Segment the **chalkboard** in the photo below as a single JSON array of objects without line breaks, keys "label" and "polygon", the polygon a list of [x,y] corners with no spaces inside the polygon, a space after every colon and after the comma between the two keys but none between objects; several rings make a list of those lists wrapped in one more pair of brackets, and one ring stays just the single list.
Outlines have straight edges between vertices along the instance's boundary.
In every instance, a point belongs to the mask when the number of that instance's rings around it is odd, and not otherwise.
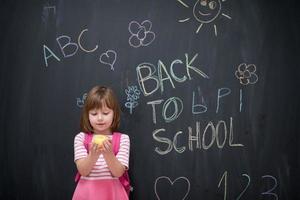
[{"label": "chalkboard", "polygon": [[269,200],[284,199],[299,199],[299,163],[300,159],[299,126],[299,28],[299,9],[295,1],[223,0],[151,0],[147,1],[121,0],[45,0],[41,1],[1,1],[1,60],[1,119],[0,199],[71,199],[75,187],[74,178],[76,168],[73,159],[73,138],[79,131],[79,118],[88,90],[97,84],[111,87],[117,94],[122,110],[120,131],[129,135],[131,140],[130,165],[129,172],[134,189],[130,198],[137,200],[151,200],[218,199],[222,200],[255,199]]}]

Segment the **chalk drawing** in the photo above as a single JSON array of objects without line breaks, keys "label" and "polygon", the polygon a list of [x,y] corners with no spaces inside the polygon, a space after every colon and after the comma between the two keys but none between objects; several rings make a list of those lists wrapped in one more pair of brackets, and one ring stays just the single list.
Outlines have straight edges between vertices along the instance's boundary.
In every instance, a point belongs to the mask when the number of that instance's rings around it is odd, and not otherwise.
[{"label": "chalk drawing", "polygon": [[61,50],[61,51],[65,58],[74,56],[77,53],[78,49],[78,45],[76,43],[72,42],[71,41],[71,37],[66,35],[62,35],[60,36],[59,36],[56,40]]},{"label": "chalk drawing", "polygon": [[151,44],[154,41],[155,37],[155,33],[151,31],[152,26],[152,22],[148,20],[146,20],[141,23],[141,24],[135,21],[131,21],[129,24],[129,25],[128,29],[131,35],[128,41],[131,47],[137,48],[143,46],[147,46]]},{"label": "chalk drawing", "polygon": [[[200,69],[193,66],[193,63],[199,54],[196,54],[192,57],[185,53],[185,61],[179,60],[181,59],[176,59],[172,62],[170,66],[165,65],[163,61],[158,60],[157,67],[153,64],[149,63],[143,63],[139,64],[136,68],[137,75],[137,79],[141,90],[144,96],[148,96],[160,89],[161,93],[165,92],[164,91],[164,82],[168,81],[174,90],[175,88],[174,81],[178,83],[183,83],[188,80],[192,80],[191,74],[197,74],[203,78],[209,79],[209,76]],[[175,67],[184,67],[187,74],[182,77],[178,77],[175,73],[173,69]],[[150,81],[151,87],[145,87],[149,81]],[[147,88],[153,89],[150,91],[145,89]],[[153,87],[153,80],[155,83],[155,87]]]},{"label": "chalk drawing", "polygon": [[53,57],[58,61],[60,61],[60,59],[55,53],[50,50],[50,48],[45,45],[43,45],[43,54],[46,67],[48,67],[48,59],[52,57]]},{"label": "chalk drawing", "polygon": [[168,184],[172,184],[170,185],[173,186],[176,184],[179,184],[181,182],[188,186],[187,187],[185,191],[183,189],[182,192],[182,196],[181,200],[185,200],[188,195],[190,191],[190,181],[185,177],[180,177],[176,178],[173,182],[169,177],[165,176],[160,176],[162,177],[158,177],[155,181],[154,188],[155,194],[158,200],[160,200],[160,197],[157,190],[158,188],[158,184],[159,182],[163,182]]},{"label": "chalk drawing", "polygon": [[130,114],[132,114],[133,107],[134,108],[138,106],[138,101],[137,101],[140,97],[141,92],[140,91],[137,87],[136,85],[132,86],[128,86],[126,90],[125,88],[125,92],[127,96],[127,102],[125,103],[125,107],[129,108],[130,110]]},{"label": "chalk drawing", "polygon": [[227,196],[227,183],[228,177],[227,179],[228,175],[227,176],[228,172],[226,171],[225,171],[222,176],[218,184],[218,188],[219,188],[221,184],[223,179],[224,179],[224,196],[223,200],[226,200]]},{"label": "chalk drawing", "polygon": [[251,180],[250,176],[246,174],[242,174],[242,176],[245,176],[248,180],[246,187],[244,189],[237,198],[236,200],[239,200],[243,195],[246,191],[250,185]]},{"label": "chalk drawing", "polygon": [[82,98],[78,97],[77,99],[76,97],[77,102],[77,106],[81,108],[82,107],[83,107],[85,100],[87,96],[87,93],[84,93],[82,96]]},{"label": "chalk drawing", "polygon": [[275,197],[276,200],[278,200],[278,196],[277,194],[273,192],[276,188],[278,184],[277,181],[278,180],[274,177],[270,175],[266,175],[262,176],[262,179],[267,178],[271,178],[274,182],[274,186],[272,188],[265,192],[261,193],[263,195],[269,195]]},{"label": "chalk drawing", "polygon": [[238,67],[237,71],[235,73],[236,78],[239,79],[240,83],[241,84],[243,85],[254,84],[258,81],[258,77],[255,72],[256,72],[256,66],[253,64],[251,64],[241,63]]},{"label": "chalk drawing", "polygon": [[56,6],[50,6],[48,2],[43,8],[42,16],[42,20],[46,27],[48,22],[48,21],[50,17],[55,17],[56,15]]},{"label": "chalk drawing", "polygon": [[112,71],[113,69],[114,71],[114,64],[116,60],[117,56],[117,53],[116,52],[112,50],[110,50],[106,51],[107,52],[101,54],[99,59],[101,63],[106,64],[104,65],[109,65]]},{"label": "chalk drawing", "polygon": [[[264,179],[268,178],[270,179],[274,182],[273,187],[265,192],[260,193],[263,195],[267,195],[275,197],[271,199],[273,199],[279,200],[278,199],[278,196],[274,191],[278,185],[277,180],[276,178],[270,175],[265,175],[260,178]],[[229,175],[227,171],[225,171],[222,176],[218,184],[218,188],[220,188],[222,182],[224,179],[224,191],[223,200],[225,200],[227,199],[228,183],[228,179]],[[242,191],[236,199],[236,200],[240,200],[241,198],[250,186],[251,181],[251,177],[247,174],[245,174],[245,173],[241,175],[247,178],[247,183],[243,190]],[[269,186],[269,183],[268,184]]]},{"label": "chalk drawing", "polygon": [[197,89],[198,93],[201,98],[201,103],[197,104],[195,102],[195,93],[193,90],[192,103],[192,113],[195,114],[203,113],[207,111],[207,105],[202,94],[200,87],[197,87]]},{"label": "chalk drawing", "polygon": [[[228,19],[232,19],[229,15],[222,12],[222,3],[220,2],[224,2],[227,0],[197,0],[193,6],[192,10],[193,18],[197,21],[199,22],[198,29],[197,27],[196,33],[199,33],[200,29],[202,28],[204,24],[213,24],[215,37],[216,36],[218,35],[217,25],[215,23],[216,19],[220,16],[222,16]],[[186,8],[190,9],[191,7],[187,4],[181,0],[177,0],[180,4]],[[178,22],[183,23],[189,21],[192,17],[188,17],[183,19],[178,20]]]},{"label": "chalk drawing", "polygon": [[83,33],[88,31],[88,29],[83,29],[85,30],[81,30],[83,31],[79,34],[78,39],[78,44],[80,48],[84,51],[88,53],[96,51],[98,49],[98,45],[96,45],[94,49],[89,50],[85,49],[81,43],[81,38]]}]

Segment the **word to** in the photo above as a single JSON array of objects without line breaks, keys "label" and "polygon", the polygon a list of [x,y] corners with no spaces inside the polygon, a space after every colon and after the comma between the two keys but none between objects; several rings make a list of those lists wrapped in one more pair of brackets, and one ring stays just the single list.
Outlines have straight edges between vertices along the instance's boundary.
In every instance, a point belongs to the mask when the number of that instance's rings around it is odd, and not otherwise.
[{"label": "word to", "polygon": [[[181,98],[177,97],[171,97],[166,100],[162,99],[155,100],[147,102],[148,105],[151,105],[152,109],[152,113],[153,123],[156,124],[157,122],[157,115],[159,108],[161,111],[161,115],[164,122],[169,123],[177,119],[181,114],[184,108],[185,107],[184,102]],[[205,113],[206,113],[208,109],[208,105],[205,103],[203,95],[199,97],[201,98],[196,98],[199,96],[196,96],[196,91],[193,91],[191,106],[191,113],[194,115]],[[216,108],[215,112],[218,113],[220,109],[221,101],[225,101],[225,97],[231,94],[231,89],[229,88],[220,88],[217,90],[216,101]],[[241,88],[239,91],[239,112],[243,111],[242,110],[243,104],[243,94]],[[199,86],[198,91],[200,94],[199,89],[200,91]]]}]

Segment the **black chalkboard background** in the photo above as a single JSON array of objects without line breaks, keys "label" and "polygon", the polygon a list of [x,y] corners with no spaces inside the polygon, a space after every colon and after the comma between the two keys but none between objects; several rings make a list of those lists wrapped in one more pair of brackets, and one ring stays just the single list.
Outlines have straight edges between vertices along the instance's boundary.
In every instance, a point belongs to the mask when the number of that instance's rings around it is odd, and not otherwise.
[{"label": "black chalkboard background", "polygon": [[[14,1],[1,1],[0,61],[1,67],[1,106],[0,125],[1,129],[0,190],[0,199],[71,199],[75,186],[73,179],[76,171],[73,159],[73,140],[79,129],[79,118],[86,91],[96,84],[111,86],[117,94],[122,108],[122,125],[120,130],[131,137],[130,173],[134,190],[131,197],[138,200],[155,199],[167,200],[198,199],[300,199],[299,192],[299,94],[299,9],[294,1],[229,0],[200,2],[195,0],[138,0],[100,0]],[[211,15],[202,16],[197,10],[203,6]]]}]

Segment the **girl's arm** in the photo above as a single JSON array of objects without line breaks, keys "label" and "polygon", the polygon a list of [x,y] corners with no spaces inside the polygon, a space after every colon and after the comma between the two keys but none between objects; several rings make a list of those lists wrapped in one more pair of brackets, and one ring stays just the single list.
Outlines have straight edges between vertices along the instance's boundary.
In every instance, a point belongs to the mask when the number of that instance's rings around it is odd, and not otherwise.
[{"label": "girl's arm", "polygon": [[82,176],[86,176],[89,175],[96,162],[99,157],[101,153],[101,151],[99,149],[97,144],[93,144],[89,150],[89,153],[87,157],[79,159],[75,161],[76,163],[77,168],[79,172]]},{"label": "girl's arm", "polygon": [[118,178],[122,176],[126,169],[124,165],[117,159],[113,152],[112,148],[112,144],[110,140],[106,140],[103,144],[102,153],[105,160],[113,176]]}]

